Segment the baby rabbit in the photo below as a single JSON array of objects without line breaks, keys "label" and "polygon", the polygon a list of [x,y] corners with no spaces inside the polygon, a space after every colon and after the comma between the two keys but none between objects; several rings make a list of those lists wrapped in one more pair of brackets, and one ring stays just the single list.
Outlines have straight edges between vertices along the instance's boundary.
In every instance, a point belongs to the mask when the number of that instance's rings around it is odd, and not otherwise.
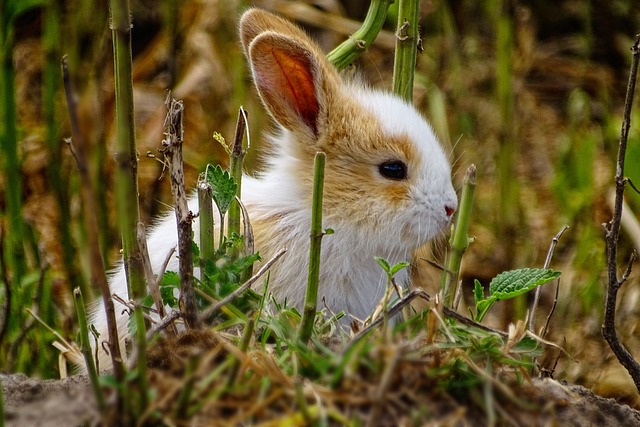
[{"label": "baby rabbit", "polygon": [[[307,275],[310,228],[313,158],[317,150],[327,153],[324,186],[323,226],[336,231],[323,239],[319,297],[332,312],[344,311],[349,315],[364,320],[374,309],[385,293],[386,275],[376,263],[374,256],[385,257],[391,264],[409,259],[413,251],[424,244],[448,225],[457,206],[457,197],[451,182],[449,162],[431,128],[413,107],[393,95],[365,87],[362,83],[345,81],[328,61],[322,51],[302,30],[284,19],[259,9],[249,9],[240,19],[240,37],[244,53],[250,65],[254,83],[263,104],[278,126],[277,133],[269,139],[274,149],[269,156],[266,171],[256,177],[243,176],[242,198],[254,228],[256,249],[266,261],[284,246],[289,250],[271,269],[269,288],[275,298],[299,309],[303,307]],[[177,244],[175,216],[169,212],[152,230],[148,242],[152,266],[156,273],[170,249]],[[124,271],[121,265],[109,280],[112,292],[128,298]],[[96,304],[92,320],[104,340],[108,337],[104,308]],[[117,309],[120,338],[127,334],[127,318]],[[100,367],[107,370],[111,363],[101,347]],[[178,271],[178,261],[174,255],[167,270]],[[397,275],[398,282],[406,282],[408,278],[405,270]],[[192,197],[190,205],[191,212],[197,212],[197,199]],[[199,236],[197,220],[193,225],[195,237]]]}]

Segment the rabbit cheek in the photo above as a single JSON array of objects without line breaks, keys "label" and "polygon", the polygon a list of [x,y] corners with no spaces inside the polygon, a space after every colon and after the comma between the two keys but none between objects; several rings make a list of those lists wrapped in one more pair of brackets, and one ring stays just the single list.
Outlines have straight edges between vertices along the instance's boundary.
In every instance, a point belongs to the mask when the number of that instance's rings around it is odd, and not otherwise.
[{"label": "rabbit cheek", "polygon": [[383,186],[382,190],[383,198],[389,205],[392,209],[397,210],[401,209],[404,204],[409,198],[409,183],[405,181],[400,182],[390,182]]}]

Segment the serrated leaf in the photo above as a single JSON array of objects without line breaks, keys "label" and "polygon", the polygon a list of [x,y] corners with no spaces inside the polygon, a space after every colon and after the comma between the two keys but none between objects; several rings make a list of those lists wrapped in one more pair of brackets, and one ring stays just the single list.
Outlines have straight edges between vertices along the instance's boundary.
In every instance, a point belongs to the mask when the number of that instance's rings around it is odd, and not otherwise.
[{"label": "serrated leaf", "polygon": [[213,199],[222,215],[225,215],[228,210],[230,205],[235,199],[237,189],[237,185],[234,180],[227,171],[222,169],[220,165],[213,167],[212,165],[208,165],[206,169],[204,178],[211,188],[211,194]]},{"label": "serrated leaf", "polygon": [[172,286],[161,286],[160,289],[161,298],[164,304],[169,306],[173,308],[177,308],[178,304],[178,300],[175,296],[174,291],[176,288]]},{"label": "serrated leaf", "polygon": [[390,273],[392,276],[394,275],[401,270],[405,268],[409,267],[410,264],[407,262],[400,262],[391,267]]},{"label": "serrated leaf", "polygon": [[545,284],[559,277],[561,272],[549,269],[525,268],[501,273],[492,280],[489,287],[489,296],[498,300],[510,299],[530,291],[538,286]]},{"label": "serrated leaf", "polygon": [[477,306],[480,301],[484,300],[484,288],[483,288],[481,283],[476,279],[474,279],[474,301]]},{"label": "serrated leaf", "polygon": [[388,261],[384,258],[377,256],[374,257],[375,260],[387,274],[390,274],[391,268],[391,267]]},{"label": "serrated leaf", "polygon": [[141,305],[148,308],[149,306],[150,308],[153,304],[153,300],[151,296],[152,295],[146,295],[141,301]]},{"label": "serrated leaf", "polygon": [[171,271],[166,271],[163,275],[160,285],[160,286],[171,287],[179,287],[180,281],[179,275],[175,272]]}]

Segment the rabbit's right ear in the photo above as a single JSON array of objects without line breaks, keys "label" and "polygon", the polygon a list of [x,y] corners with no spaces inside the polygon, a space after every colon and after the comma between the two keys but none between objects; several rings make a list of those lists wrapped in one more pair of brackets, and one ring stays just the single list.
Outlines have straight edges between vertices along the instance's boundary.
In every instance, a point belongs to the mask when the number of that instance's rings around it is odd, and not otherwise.
[{"label": "rabbit's right ear", "polygon": [[322,121],[326,119],[327,103],[335,92],[339,78],[334,68],[329,64],[321,50],[299,28],[287,21],[270,13],[257,9],[252,9],[243,15],[240,25],[240,30],[243,47],[250,64],[255,85],[265,106],[275,120],[285,128],[293,132],[301,133],[316,139],[322,129]]},{"label": "rabbit's right ear", "polygon": [[317,137],[321,118],[324,111],[326,96],[323,85],[324,73],[314,54],[296,40],[273,32],[267,32],[255,38],[249,47],[249,58],[255,85],[263,102],[270,113],[279,124],[293,132],[302,132],[312,137]]}]

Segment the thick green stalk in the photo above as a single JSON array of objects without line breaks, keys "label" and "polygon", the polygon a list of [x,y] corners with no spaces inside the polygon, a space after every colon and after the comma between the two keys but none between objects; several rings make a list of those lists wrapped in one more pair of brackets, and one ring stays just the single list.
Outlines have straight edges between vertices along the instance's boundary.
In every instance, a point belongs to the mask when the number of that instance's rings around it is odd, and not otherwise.
[{"label": "thick green stalk", "polygon": [[[115,83],[117,152],[116,157],[117,167],[116,176],[117,210],[122,241],[123,257],[128,286],[129,296],[139,302],[145,295],[145,282],[142,259],[137,242],[137,225],[139,221],[138,187],[137,176],[138,163],[135,137],[133,95],[130,9],[128,0],[110,0],[111,9]],[[139,305],[134,312],[138,354],[138,378],[140,389],[140,410],[147,407],[146,355],[146,329],[142,309]]]},{"label": "thick green stalk", "polygon": [[[502,127],[499,140],[500,146],[496,156],[498,187],[498,208],[497,229],[504,243],[505,263],[509,269],[514,263],[515,249],[515,238],[520,220],[520,210],[519,187],[514,165],[518,163],[517,129],[513,85],[513,78],[512,57],[514,33],[512,16],[509,12],[509,2],[502,0],[496,0],[490,5],[494,8],[493,12],[496,24],[496,59],[497,63],[496,86],[496,94],[498,102]],[[525,296],[521,296],[512,301],[516,317],[522,318],[526,315],[527,305]]]},{"label": "thick green stalk", "polygon": [[213,260],[215,252],[214,243],[214,232],[213,207],[213,200],[211,194],[211,188],[204,178],[198,181],[197,189],[199,205],[199,219],[200,223],[199,232],[199,240],[200,258],[199,262],[201,270],[201,280],[203,280],[203,268],[206,260]]},{"label": "thick green stalk", "polygon": [[303,315],[299,333],[299,337],[302,342],[306,344],[311,337],[317,308],[317,301],[320,267],[321,241],[324,234],[322,227],[322,215],[324,172],[326,157],[325,153],[317,152],[314,161],[314,178],[312,198],[311,228],[308,279]]},{"label": "thick green stalk", "polygon": [[442,288],[446,306],[451,308],[452,299],[455,295],[457,290],[459,273],[462,257],[469,244],[468,230],[469,228],[476,182],[476,165],[471,165],[465,174],[459,208],[451,242],[451,248],[447,256],[443,278]]},{"label": "thick green stalk", "polygon": [[60,235],[60,245],[64,267],[70,291],[80,286],[83,281],[77,265],[77,256],[71,233],[71,219],[68,183],[66,177],[61,168],[62,160],[62,146],[60,142],[58,125],[59,119],[56,115],[56,101],[59,91],[61,78],[59,63],[61,55],[60,26],[61,15],[59,0],[52,0],[47,7],[43,31],[43,48],[45,56],[45,61],[43,77],[43,88],[42,105],[46,131],[46,138],[50,159],[47,165],[48,182],[55,196],[59,218],[58,228]]},{"label": "thick green stalk", "polygon": [[[26,262],[23,243],[24,239],[24,227],[22,215],[21,179],[20,162],[18,152],[17,122],[15,96],[13,58],[13,44],[11,39],[5,39],[11,28],[0,28],[0,70],[0,132],[2,156],[2,166],[5,176],[5,198],[7,222],[6,247],[7,263],[12,273],[12,282],[17,290],[26,272]],[[4,22],[7,18],[1,17],[0,21]]]},{"label": "thick green stalk", "polygon": [[[497,63],[496,86],[496,94],[498,102],[502,127],[500,138],[500,147],[496,159],[500,189],[499,193],[499,209],[500,215],[499,224],[506,243],[510,245],[513,241],[512,234],[518,223],[519,200],[518,180],[515,175],[515,168],[517,153],[517,144],[514,110],[514,97],[512,83],[512,54],[513,36],[512,21],[510,16],[507,12],[507,4],[502,0],[496,0],[494,4],[494,14],[497,23],[496,32],[496,55]],[[513,254],[513,251],[507,248],[507,254]],[[511,265],[510,258],[507,263]]]},{"label": "thick green stalk", "polygon": [[395,1],[393,0],[372,0],[368,11],[362,26],[347,40],[331,51],[327,56],[328,60],[339,70],[343,69],[350,65],[372,44],[385,22],[389,6]]},{"label": "thick green stalk", "polygon": [[[246,112],[241,106],[238,116],[235,137],[233,145],[229,154],[230,160],[229,173],[237,185],[236,195],[238,199],[241,199],[241,193],[242,173],[244,157],[245,153],[243,143],[246,125]],[[228,215],[228,229],[227,233],[230,237],[234,233],[241,235],[241,215],[239,203],[236,201],[229,206]]]},{"label": "thick green stalk", "polygon": [[397,32],[396,33],[396,50],[394,60],[393,87],[393,92],[407,101],[412,103],[413,97],[414,75],[416,63],[417,50],[419,39],[419,0],[399,0]]},{"label": "thick green stalk", "polygon": [[88,322],[85,307],[84,299],[79,288],[76,288],[73,293],[74,297],[74,303],[79,324],[80,344],[92,387],[100,410],[103,411],[105,408],[105,399],[99,382],[95,364],[89,339]]}]

